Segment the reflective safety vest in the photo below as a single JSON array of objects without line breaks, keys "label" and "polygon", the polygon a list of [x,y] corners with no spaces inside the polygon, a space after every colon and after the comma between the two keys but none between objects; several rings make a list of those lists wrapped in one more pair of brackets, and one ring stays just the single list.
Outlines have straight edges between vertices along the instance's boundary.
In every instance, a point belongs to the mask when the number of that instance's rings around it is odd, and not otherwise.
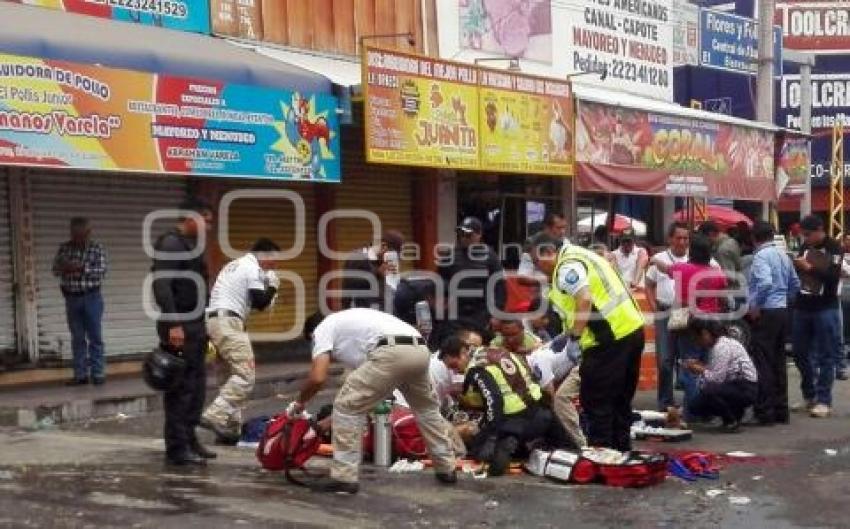
[{"label": "reflective safety vest", "polygon": [[644,326],[644,317],[639,307],[620,277],[610,264],[605,259],[593,252],[577,245],[567,244],[560,252],[553,276],[549,297],[554,307],[564,320],[564,330],[571,329],[575,322],[577,303],[574,297],[559,290],[557,284],[558,273],[561,267],[569,263],[579,263],[586,269],[592,306],[590,320],[580,336],[579,345],[583,351],[601,345],[608,345],[627,336]]},{"label": "reflective safety vest", "polygon": [[[531,406],[539,402],[542,397],[542,391],[539,385],[533,378],[531,369],[523,356],[491,348],[487,353],[487,363],[483,368],[495,383],[503,402],[502,411],[503,415],[513,415],[521,413]],[[480,393],[477,388],[468,384],[464,389],[463,401],[466,405],[476,408],[482,408],[486,406],[484,400],[487,396]]]}]

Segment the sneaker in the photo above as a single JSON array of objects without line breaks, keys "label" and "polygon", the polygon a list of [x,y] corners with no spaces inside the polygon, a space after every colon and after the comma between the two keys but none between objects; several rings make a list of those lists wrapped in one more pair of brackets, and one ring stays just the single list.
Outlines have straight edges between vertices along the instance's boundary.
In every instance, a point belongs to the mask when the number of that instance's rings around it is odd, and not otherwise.
[{"label": "sneaker", "polygon": [[846,381],[850,378],[846,369],[840,369],[836,371],[836,379],[842,381]]},{"label": "sneaker", "polygon": [[330,478],[322,478],[308,484],[308,486],[312,491],[317,492],[343,494],[356,494],[359,490],[359,484],[356,482],[345,482]]},{"label": "sneaker", "polygon": [[810,412],[810,416],[814,418],[825,418],[829,416],[831,412],[830,407],[824,404],[817,404],[812,408]]},{"label": "sneaker", "polygon": [[795,403],[790,407],[790,411],[795,412],[801,412],[810,413],[815,406],[814,400],[806,399],[803,403]]}]

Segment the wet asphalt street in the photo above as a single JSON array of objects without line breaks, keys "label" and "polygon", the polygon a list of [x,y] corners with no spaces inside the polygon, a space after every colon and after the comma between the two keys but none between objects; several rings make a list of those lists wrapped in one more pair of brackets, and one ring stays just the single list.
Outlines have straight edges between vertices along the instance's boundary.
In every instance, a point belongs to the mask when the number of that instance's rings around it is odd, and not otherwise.
[{"label": "wet asphalt street", "polygon": [[[465,476],[454,488],[439,487],[428,472],[400,475],[365,467],[359,496],[322,496],[287,484],[281,475],[260,471],[251,450],[219,447],[219,459],[205,469],[178,471],[164,466],[159,436],[161,417],[157,415],[38,431],[0,430],[0,527],[139,528],[329,527],[350,529],[363,527],[412,528],[568,527],[573,528],[759,528],[850,527],[847,514],[850,482],[850,382],[837,385],[837,411],[832,418],[819,421],[795,414],[791,425],[767,429],[752,427],[734,436],[699,430],[692,441],[674,444],[641,443],[642,448],[661,451],[699,449],[722,453],[739,450],[755,453],[757,458],[726,463],[719,480],[688,483],[672,478],[660,486],[639,490],[625,490],[595,486],[566,486],[527,476],[480,480]],[[255,402],[247,415],[274,412],[286,404],[282,398]],[[651,404],[652,394],[640,394],[637,404]],[[315,464],[320,467],[326,463],[317,457]]]}]

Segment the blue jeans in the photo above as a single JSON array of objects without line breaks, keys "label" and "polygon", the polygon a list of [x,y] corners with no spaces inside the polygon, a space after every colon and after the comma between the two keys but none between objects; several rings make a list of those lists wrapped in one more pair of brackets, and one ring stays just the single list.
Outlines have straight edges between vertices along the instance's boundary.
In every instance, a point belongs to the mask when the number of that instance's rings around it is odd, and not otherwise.
[{"label": "blue jeans", "polygon": [[[700,390],[698,384],[698,377],[677,365],[677,374],[678,380],[682,387],[684,394],[684,408],[686,421],[692,421],[693,417],[690,411],[692,406],[692,402],[698,397]],[[679,360],[682,362],[692,359],[698,360],[703,363],[707,362],[708,353],[696,345],[687,333],[681,332],[675,338],[677,346]]]},{"label": "blue jeans", "polygon": [[105,377],[104,348],[102,333],[102,319],[104,311],[104,304],[102,294],[98,289],[79,296],[66,296],[66,313],[72,340],[74,378],[78,380],[90,378],[102,381]]},{"label": "blue jeans", "polygon": [[676,405],[674,391],[676,364],[676,349],[673,337],[668,329],[669,312],[665,312],[666,317],[657,317],[655,321],[655,331],[656,363],[658,375],[657,404],[659,411],[666,411],[668,407]]},{"label": "blue jeans", "polygon": [[819,404],[832,405],[832,388],[835,377],[836,360],[840,353],[840,316],[837,307],[819,311],[809,311],[795,310],[792,325],[792,337],[795,363],[801,375],[801,390],[804,399],[814,401]]}]

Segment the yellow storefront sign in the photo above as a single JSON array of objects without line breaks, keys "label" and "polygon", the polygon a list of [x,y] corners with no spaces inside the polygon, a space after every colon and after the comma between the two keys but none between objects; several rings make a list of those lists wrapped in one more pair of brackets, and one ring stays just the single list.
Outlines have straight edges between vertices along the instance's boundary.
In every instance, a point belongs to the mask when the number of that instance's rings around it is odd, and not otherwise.
[{"label": "yellow storefront sign", "polygon": [[470,65],[367,47],[364,53],[365,118],[367,162],[444,168],[544,174],[568,176],[573,174],[573,111],[569,83],[495,70],[483,69]]},{"label": "yellow storefront sign", "polygon": [[479,107],[481,139],[481,170],[544,174],[564,176],[573,174],[573,136],[572,132],[573,114],[569,83],[521,75],[502,71],[482,70],[480,76]]}]

